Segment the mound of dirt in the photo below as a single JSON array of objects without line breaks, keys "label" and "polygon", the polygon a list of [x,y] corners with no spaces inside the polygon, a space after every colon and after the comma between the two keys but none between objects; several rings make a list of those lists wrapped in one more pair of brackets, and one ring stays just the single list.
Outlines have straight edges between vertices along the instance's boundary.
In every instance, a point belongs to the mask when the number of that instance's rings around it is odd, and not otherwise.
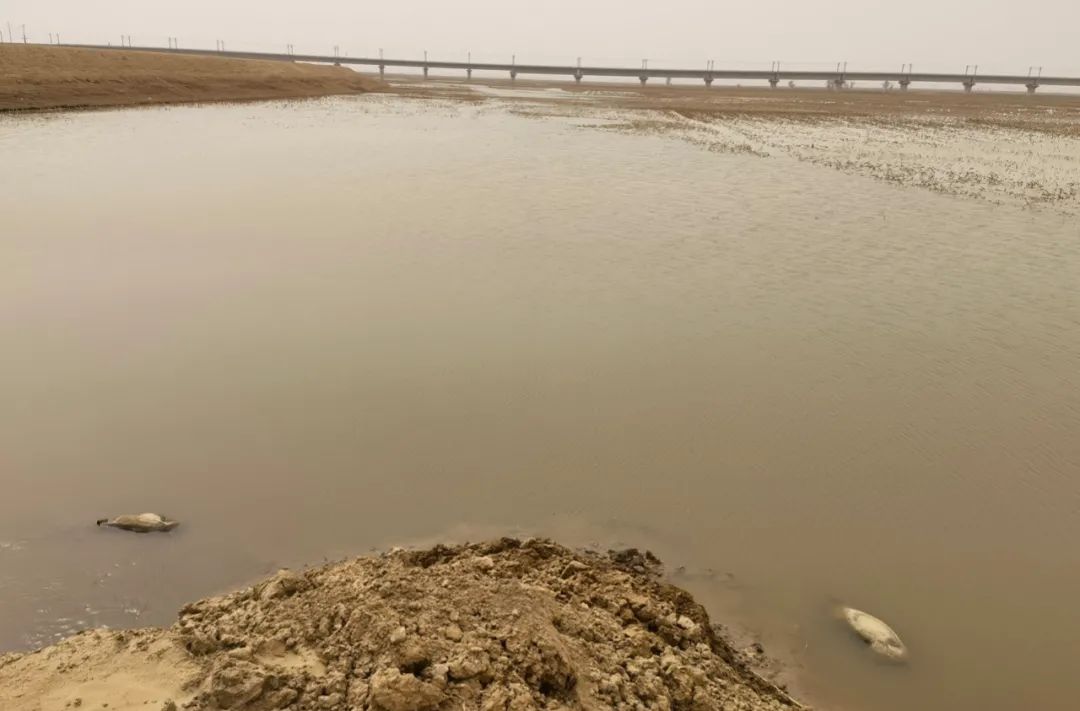
[{"label": "mound of dirt", "polygon": [[606,554],[573,551],[543,539],[504,539],[490,543],[395,552],[297,572],[284,571],[250,588],[185,606],[172,629],[125,632],[90,631],[33,654],[0,657],[0,709],[45,711],[78,707],[120,709],[198,709],[389,711],[579,709],[677,709],[751,711],[799,708],[787,695],[753,674],[740,654],[715,633],[704,609],[685,592],[661,581],[656,559],[633,550]]},{"label": "mound of dirt", "polygon": [[31,110],[123,105],[289,98],[361,93],[381,89],[383,83],[342,67],[209,56],[178,55],[145,51],[112,49],[100,50],[38,45],[0,44],[0,110]]}]

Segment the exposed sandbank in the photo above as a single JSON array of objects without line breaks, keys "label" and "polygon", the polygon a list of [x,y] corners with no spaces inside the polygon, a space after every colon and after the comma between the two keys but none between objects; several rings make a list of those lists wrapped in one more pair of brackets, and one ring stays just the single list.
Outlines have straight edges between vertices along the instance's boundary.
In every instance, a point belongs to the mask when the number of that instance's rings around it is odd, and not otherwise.
[{"label": "exposed sandbank", "polygon": [[464,79],[438,78],[426,80],[404,75],[386,76],[395,93],[415,97],[483,100],[491,97],[475,90],[486,86],[503,91],[498,98],[513,99],[511,92],[529,92],[522,98],[531,102],[565,103],[568,99],[580,104],[615,109],[660,110],[703,119],[733,116],[798,120],[844,119],[885,120],[946,119],[980,125],[1048,132],[1057,135],[1080,136],[1080,94],[1052,93],[1044,90],[1036,95],[1010,91],[977,91],[972,93],[944,90],[885,91],[878,87],[832,90],[806,85],[794,88],[716,85],[710,89],[698,84],[650,84],[643,88],[633,83],[586,81],[581,83],[480,77],[467,83]]},{"label": "exposed sandbank", "polygon": [[277,99],[360,93],[377,90],[383,85],[379,81],[342,67],[209,56],[174,55],[144,51],[101,50],[35,45],[0,44],[0,111],[75,108],[196,102]]}]

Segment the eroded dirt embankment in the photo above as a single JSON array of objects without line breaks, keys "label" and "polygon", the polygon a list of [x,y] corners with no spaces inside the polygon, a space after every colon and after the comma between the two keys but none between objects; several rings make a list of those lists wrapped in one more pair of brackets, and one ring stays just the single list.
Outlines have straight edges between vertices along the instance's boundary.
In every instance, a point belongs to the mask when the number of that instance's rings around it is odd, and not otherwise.
[{"label": "eroded dirt embankment", "polygon": [[341,67],[208,56],[173,55],[146,51],[100,50],[34,45],[0,44],[0,111],[53,109],[214,101],[230,101],[293,98],[362,93],[382,88],[381,82]]},{"label": "eroded dirt embankment", "polygon": [[741,655],[715,632],[704,609],[687,593],[660,580],[658,560],[633,550],[606,554],[573,551],[546,540],[503,539],[492,543],[396,552],[296,572],[284,571],[248,589],[186,605],[174,627],[120,632],[94,629],[32,654],[0,656],[0,707],[8,711],[46,711],[75,708],[144,709],[355,710],[389,711],[470,709],[517,711],[536,709],[680,709],[757,711],[799,708],[786,694],[754,675]]}]

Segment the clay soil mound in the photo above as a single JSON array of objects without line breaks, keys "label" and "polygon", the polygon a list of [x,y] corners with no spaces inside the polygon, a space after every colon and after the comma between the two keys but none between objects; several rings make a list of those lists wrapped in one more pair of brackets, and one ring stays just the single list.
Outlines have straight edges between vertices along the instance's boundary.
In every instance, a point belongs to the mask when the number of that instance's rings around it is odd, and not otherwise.
[{"label": "clay soil mound", "polygon": [[380,89],[381,82],[342,67],[210,56],[180,55],[119,49],[101,50],[30,45],[0,44],[0,110],[30,110],[125,105],[308,97],[341,94],[354,94]]},{"label": "clay soil mound", "polygon": [[582,709],[683,709],[753,711],[799,707],[782,692],[754,675],[731,646],[715,634],[704,609],[683,591],[661,581],[656,559],[634,551],[604,554],[573,551],[546,540],[503,539],[492,543],[396,552],[296,572],[284,571],[250,588],[185,606],[173,628],[122,632],[90,631],[35,653],[0,657],[0,708],[10,711],[83,708],[134,709],[364,710],[383,711]]}]

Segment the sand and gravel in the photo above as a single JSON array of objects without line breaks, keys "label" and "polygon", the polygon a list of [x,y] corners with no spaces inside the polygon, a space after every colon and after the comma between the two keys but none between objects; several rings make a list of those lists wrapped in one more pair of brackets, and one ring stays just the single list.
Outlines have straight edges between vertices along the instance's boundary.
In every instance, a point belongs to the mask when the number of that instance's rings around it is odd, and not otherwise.
[{"label": "sand and gravel", "polygon": [[283,571],[250,587],[184,606],[172,628],[123,631],[91,630],[34,653],[0,656],[0,707],[6,711],[51,711],[72,708],[165,711],[189,709],[430,711],[456,709],[523,711],[531,709],[680,709],[758,711],[801,708],[793,699],[751,671],[752,658],[737,650],[714,629],[705,610],[685,592],[663,581],[657,559],[634,550],[604,553],[573,551],[545,539],[502,539],[488,543],[393,552],[300,571]]},{"label": "sand and gravel", "polygon": [[342,67],[204,56],[177,55],[131,50],[99,50],[37,45],[0,44],[0,111],[36,110],[196,102],[276,99],[362,93],[381,89],[381,82]]}]

